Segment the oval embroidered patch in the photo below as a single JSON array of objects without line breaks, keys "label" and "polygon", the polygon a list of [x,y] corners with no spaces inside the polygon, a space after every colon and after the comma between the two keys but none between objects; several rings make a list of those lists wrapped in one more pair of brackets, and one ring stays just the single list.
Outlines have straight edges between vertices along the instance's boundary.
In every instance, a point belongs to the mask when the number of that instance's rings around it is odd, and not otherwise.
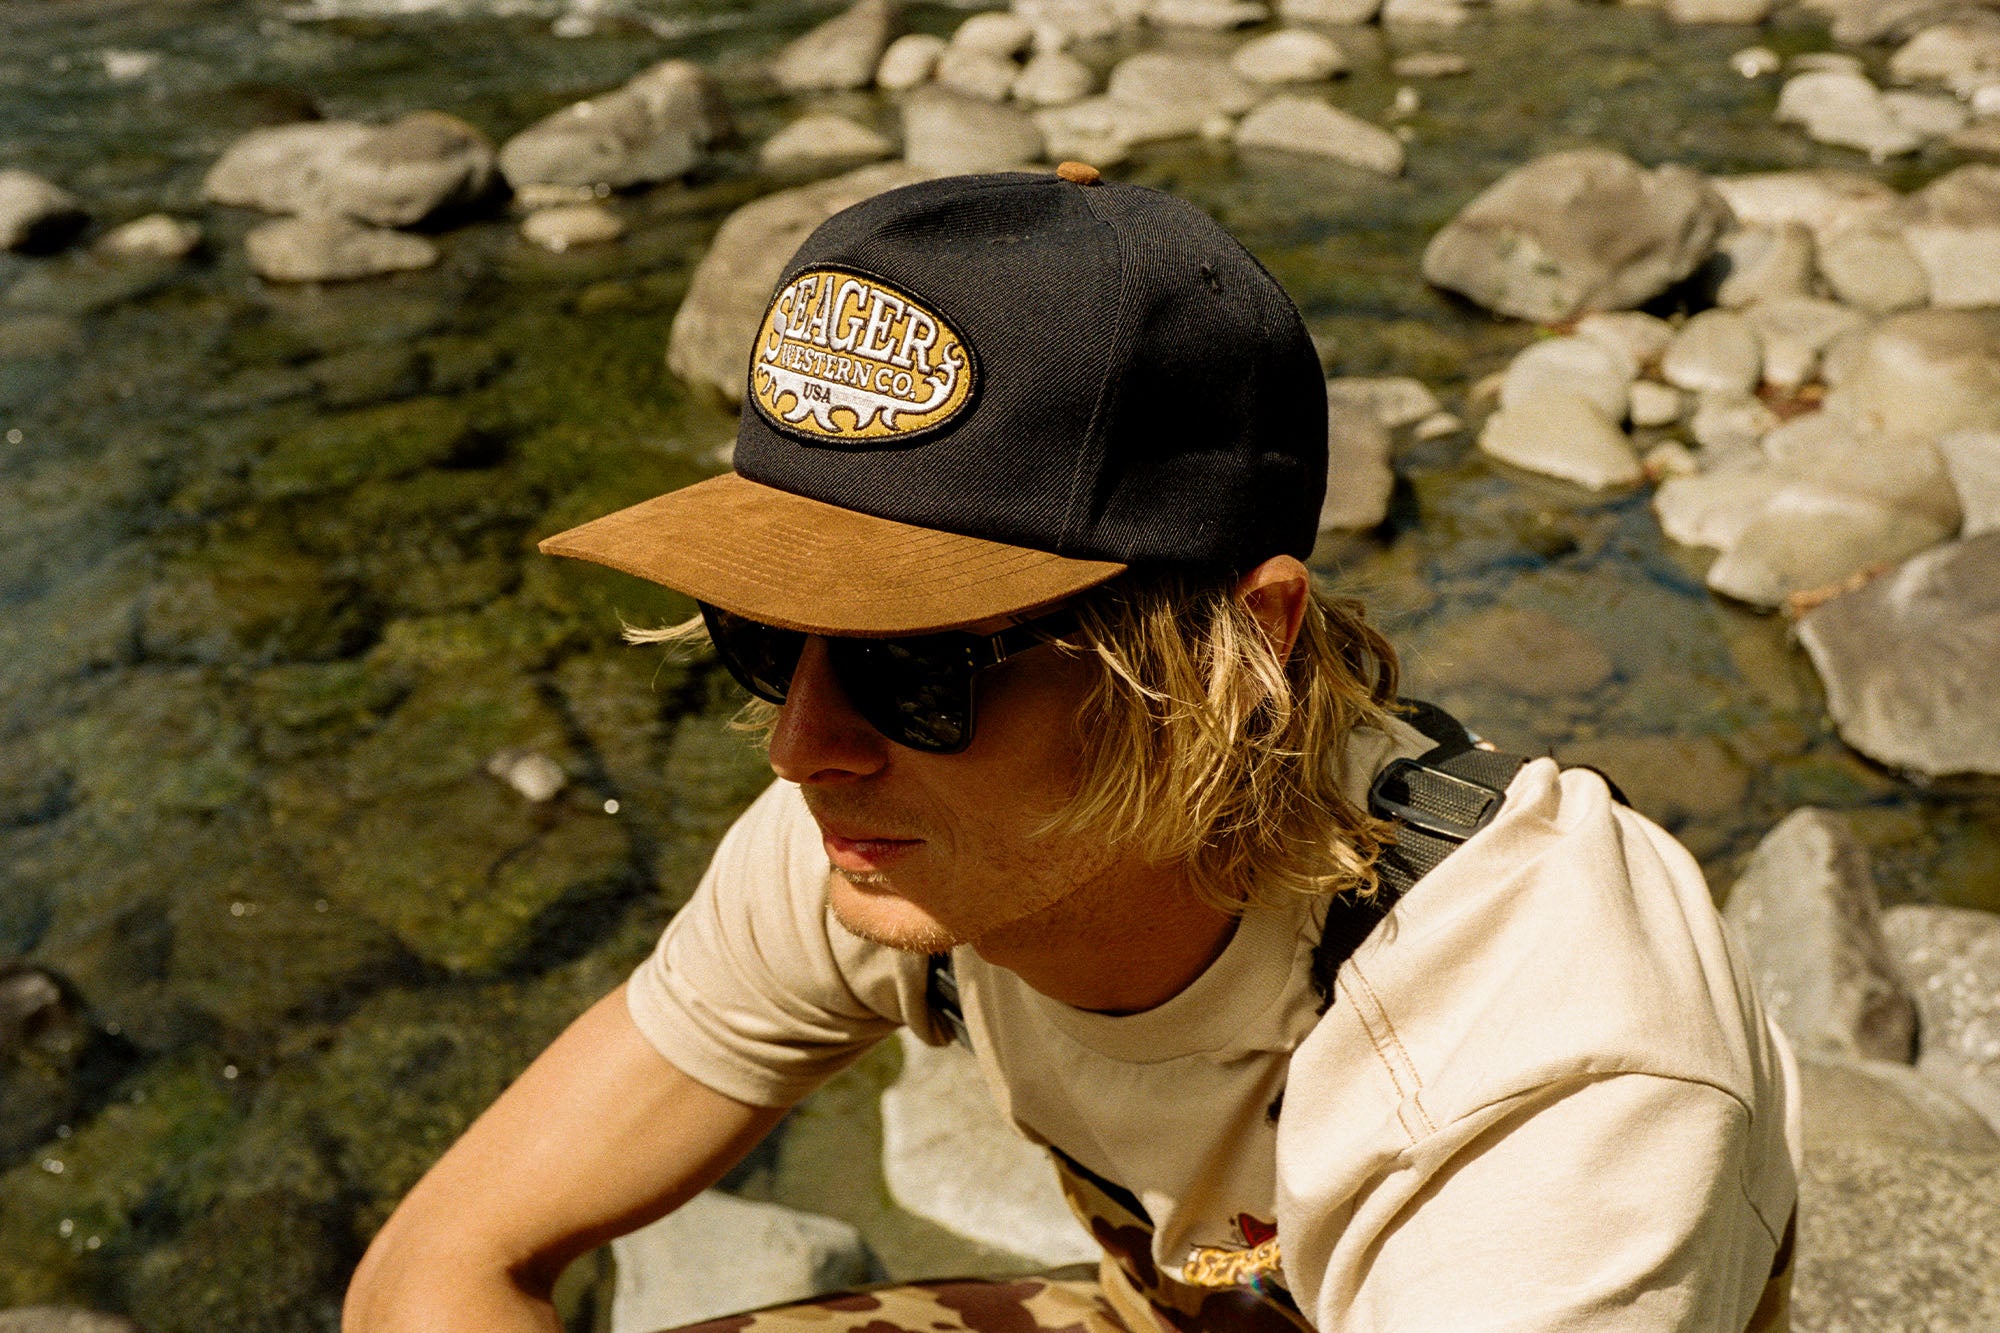
[{"label": "oval embroidered patch", "polygon": [[758,410],[775,426],[830,441],[887,443],[916,435],[946,423],[971,401],[975,362],[969,348],[941,317],[905,293],[874,279],[839,270],[815,269],[800,274],[778,292],[762,323],[752,355],[750,395]]}]

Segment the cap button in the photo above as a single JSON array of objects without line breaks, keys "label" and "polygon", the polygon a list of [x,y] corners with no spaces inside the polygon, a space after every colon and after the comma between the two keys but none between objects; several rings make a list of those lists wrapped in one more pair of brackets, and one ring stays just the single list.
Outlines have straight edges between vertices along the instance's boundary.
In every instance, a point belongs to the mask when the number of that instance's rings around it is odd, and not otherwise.
[{"label": "cap button", "polygon": [[1101,172],[1095,167],[1085,163],[1074,161],[1064,161],[1055,168],[1055,175],[1066,181],[1085,186],[1101,184]]}]

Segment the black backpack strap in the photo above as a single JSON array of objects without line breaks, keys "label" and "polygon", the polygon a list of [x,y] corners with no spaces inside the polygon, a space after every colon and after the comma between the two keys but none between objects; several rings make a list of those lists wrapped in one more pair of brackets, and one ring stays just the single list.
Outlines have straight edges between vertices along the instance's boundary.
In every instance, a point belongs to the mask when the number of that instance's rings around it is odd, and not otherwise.
[{"label": "black backpack strap", "polygon": [[1499,814],[1506,789],[1527,758],[1482,748],[1464,726],[1443,710],[1423,701],[1402,701],[1403,717],[1437,745],[1416,759],[1394,759],[1377,774],[1369,793],[1370,814],[1395,824],[1395,841],[1376,857],[1377,891],[1365,900],[1344,894],[1331,900],[1313,960],[1313,979],[1322,1012],[1332,1003],[1334,978],[1339,969],[1408,890]]},{"label": "black backpack strap", "polygon": [[950,1034],[952,1040],[970,1050],[972,1045],[964,1018],[962,1003],[950,951],[929,954],[927,962],[926,997],[928,1007],[939,1022]]}]

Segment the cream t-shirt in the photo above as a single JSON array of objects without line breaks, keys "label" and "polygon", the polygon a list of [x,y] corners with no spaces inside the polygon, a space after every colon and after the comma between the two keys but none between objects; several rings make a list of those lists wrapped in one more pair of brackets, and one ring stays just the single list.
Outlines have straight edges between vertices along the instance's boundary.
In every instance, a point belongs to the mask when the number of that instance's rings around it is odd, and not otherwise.
[{"label": "cream t-shirt", "polygon": [[[1136,1194],[1155,1224],[1154,1261],[1176,1275],[1194,1251],[1243,1249],[1276,1223],[1286,1284],[1322,1333],[1368,1330],[1744,1329],[1758,1304],[1793,1207],[1798,1142],[1796,1077],[1688,853],[1654,824],[1613,802],[1600,778],[1539,759],[1516,776],[1498,818],[1410,891],[1339,972],[1334,1003],[1322,1017],[1309,975],[1323,904],[1303,898],[1247,914],[1220,957],[1180,995],[1143,1014],[1107,1017],[1058,1004],[964,948],[953,957],[967,1028],[990,1089],[1017,1129]],[[723,1094],[758,1105],[789,1105],[901,1024],[934,1045],[947,1039],[925,1006],[926,961],[855,938],[826,909],[827,858],[796,786],[776,782],[725,837],[702,884],[628,987],[639,1028],[675,1066]],[[1357,732],[1345,753],[1346,786],[1359,798],[1379,765],[1430,745],[1399,723],[1394,736]]]}]

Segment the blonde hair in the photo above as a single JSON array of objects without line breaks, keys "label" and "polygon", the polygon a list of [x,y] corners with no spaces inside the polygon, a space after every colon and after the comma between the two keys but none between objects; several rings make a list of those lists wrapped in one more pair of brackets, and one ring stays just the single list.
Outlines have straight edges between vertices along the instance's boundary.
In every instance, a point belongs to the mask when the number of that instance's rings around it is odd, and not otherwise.
[{"label": "blonde hair", "polygon": [[1355,727],[1386,727],[1395,700],[1398,671],[1394,649],[1367,621],[1360,602],[1311,590],[1292,654],[1283,660],[1229,578],[1148,572],[1128,575],[1083,598],[1077,607],[1084,642],[1072,649],[1095,661],[1099,675],[1078,719],[1083,759],[1076,792],[1048,827],[1133,846],[1147,861],[1180,866],[1201,899],[1227,911],[1276,902],[1288,893],[1373,895],[1375,857],[1389,841],[1390,826],[1351,801],[1341,788],[1342,751]]},{"label": "blonde hair", "polygon": [[[1094,665],[1096,676],[1076,723],[1082,754],[1076,790],[1040,830],[1129,846],[1150,863],[1179,867],[1200,899],[1227,912],[1276,903],[1289,893],[1373,895],[1375,858],[1390,839],[1390,826],[1351,801],[1341,787],[1343,748],[1356,727],[1385,727],[1394,707],[1399,666],[1393,648],[1367,621],[1361,603],[1311,589],[1294,650],[1283,660],[1228,576],[1149,571],[1130,573],[1077,599],[1079,633],[1054,645]],[[660,629],[625,628],[627,641],[683,647],[705,640],[703,623],[698,618]],[[730,725],[768,738],[777,706],[752,698]]]}]

